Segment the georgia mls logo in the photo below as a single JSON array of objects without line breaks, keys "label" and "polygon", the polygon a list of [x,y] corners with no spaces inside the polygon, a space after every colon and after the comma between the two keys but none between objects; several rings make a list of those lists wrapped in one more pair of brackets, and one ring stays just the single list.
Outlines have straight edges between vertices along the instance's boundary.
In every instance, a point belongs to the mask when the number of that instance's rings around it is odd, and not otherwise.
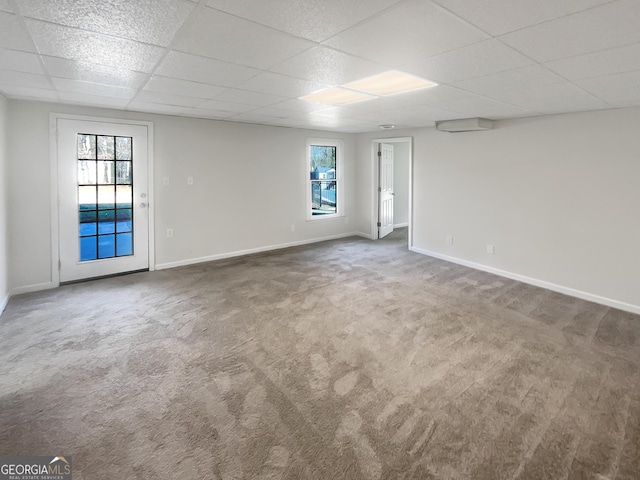
[{"label": "georgia mls logo", "polygon": [[[54,470],[58,470],[57,472],[53,472],[53,473],[60,473],[60,467],[65,470],[65,474],[70,474],[71,472],[71,467],[68,461],[62,456],[58,457],[56,456],[49,464],[49,465],[53,465],[57,463],[59,463],[60,464],[56,466],[55,465]],[[51,474],[52,472],[48,472]]]},{"label": "georgia mls logo", "polygon": [[28,456],[26,457],[0,457],[0,480],[72,480],[72,465],[70,456],[56,456],[52,458],[51,456]]}]

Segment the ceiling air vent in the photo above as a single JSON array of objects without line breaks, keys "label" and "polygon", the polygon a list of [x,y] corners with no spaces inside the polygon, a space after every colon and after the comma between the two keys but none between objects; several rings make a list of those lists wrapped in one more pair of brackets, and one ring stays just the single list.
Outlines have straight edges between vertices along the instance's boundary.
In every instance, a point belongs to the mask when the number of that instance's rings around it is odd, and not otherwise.
[{"label": "ceiling air vent", "polygon": [[493,129],[493,121],[491,120],[480,118],[469,118],[467,119],[461,119],[441,121],[436,121],[436,130],[441,131],[454,133],[455,132],[479,131]]}]

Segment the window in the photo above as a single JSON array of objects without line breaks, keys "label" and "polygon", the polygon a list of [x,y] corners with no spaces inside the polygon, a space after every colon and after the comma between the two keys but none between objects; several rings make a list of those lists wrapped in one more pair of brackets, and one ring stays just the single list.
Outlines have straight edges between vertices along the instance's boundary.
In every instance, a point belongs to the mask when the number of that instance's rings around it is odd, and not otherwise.
[{"label": "window", "polygon": [[307,147],[309,171],[308,175],[307,202],[308,219],[316,219],[341,216],[343,210],[341,189],[342,189],[341,175],[342,163],[342,141],[333,139],[309,139]]},{"label": "window", "polygon": [[89,134],[77,134],[79,225],[79,258],[80,262],[100,259],[133,255],[133,217],[132,212],[133,200],[132,177],[132,137],[108,136]]}]

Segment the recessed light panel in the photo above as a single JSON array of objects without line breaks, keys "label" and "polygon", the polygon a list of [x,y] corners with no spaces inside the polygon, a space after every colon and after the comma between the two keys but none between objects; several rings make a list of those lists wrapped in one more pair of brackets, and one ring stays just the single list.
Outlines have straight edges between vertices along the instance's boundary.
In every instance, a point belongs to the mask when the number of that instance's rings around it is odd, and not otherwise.
[{"label": "recessed light panel", "polygon": [[437,86],[437,83],[401,72],[397,71],[389,71],[343,85],[346,88],[375,95],[382,96],[392,95]]},{"label": "recessed light panel", "polygon": [[334,105],[345,105],[372,99],[374,96],[365,93],[352,91],[338,87],[334,87],[300,97],[300,99],[313,102]]}]

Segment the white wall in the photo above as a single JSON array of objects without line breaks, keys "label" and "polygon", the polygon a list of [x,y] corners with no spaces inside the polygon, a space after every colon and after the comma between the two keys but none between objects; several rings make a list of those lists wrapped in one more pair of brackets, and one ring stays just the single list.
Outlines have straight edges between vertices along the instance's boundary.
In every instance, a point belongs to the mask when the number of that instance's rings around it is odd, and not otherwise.
[{"label": "white wall", "polygon": [[[386,138],[413,137],[413,219],[412,244],[417,250],[580,295],[635,311],[640,311],[640,216],[637,209],[640,204],[640,109],[623,109],[499,121],[493,131],[449,135],[427,128],[392,132]],[[156,263],[167,266],[236,253],[357,232],[374,237],[374,177],[372,139],[384,137],[379,133],[352,135],[210,121],[0,99],[0,118],[5,117],[8,148],[5,162],[8,200],[0,214],[8,217],[9,270],[9,290],[20,291],[47,286],[52,280],[50,223],[49,112],[68,113],[154,121],[155,131],[155,161]],[[346,217],[319,223],[305,221],[306,136],[343,138],[345,145]],[[495,244],[496,255],[486,255],[486,244]],[[196,185],[187,188],[186,176],[194,176]],[[165,238],[168,227],[175,229],[174,239]],[[162,187],[162,177],[170,177],[171,185]],[[446,243],[447,235],[455,237],[453,246]]]},{"label": "white wall", "polygon": [[7,139],[8,117],[8,100],[0,94],[0,314],[4,308],[8,299],[9,291],[9,281],[8,277],[9,273],[8,232],[7,173]]},{"label": "white wall", "polygon": [[[497,121],[492,131],[448,134],[430,128],[393,133],[414,136],[413,165],[413,245],[418,250],[498,272],[640,313],[640,187],[640,109],[635,108]],[[359,136],[359,177],[367,178],[371,160],[364,148],[371,136]],[[366,190],[364,181],[358,183],[361,202],[371,201],[371,188]],[[486,244],[495,244],[495,255],[486,254]],[[362,204],[358,211],[361,215],[371,211],[370,206]],[[455,237],[453,246],[446,243],[447,235]],[[364,218],[358,224],[363,228],[371,222]]]},{"label": "white wall", "polygon": [[393,143],[394,149],[394,225],[407,225],[409,221],[409,192],[410,170],[410,141],[402,142]]},{"label": "white wall", "polygon": [[[155,209],[156,263],[160,266],[170,266],[247,251],[346,235],[353,231],[352,217],[355,205],[355,139],[353,135],[146,114],[132,113],[13,100],[10,104],[11,117],[9,151],[9,202],[12,211],[9,218],[11,246],[10,269],[11,288],[18,292],[45,287],[51,280],[51,237],[49,230],[51,207],[50,193],[49,112],[145,120],[154,122],[155,173]],[[343,139],[345,147],[346,217],[306,222],[306,140],[308,136]],[[174,228],[174,238],[166,238],[166,228]],[[185,183],[188,176],[194,176],[194,185],[190,187]],[[162,186],[162,177],[170,177],[170,186]]]}]

